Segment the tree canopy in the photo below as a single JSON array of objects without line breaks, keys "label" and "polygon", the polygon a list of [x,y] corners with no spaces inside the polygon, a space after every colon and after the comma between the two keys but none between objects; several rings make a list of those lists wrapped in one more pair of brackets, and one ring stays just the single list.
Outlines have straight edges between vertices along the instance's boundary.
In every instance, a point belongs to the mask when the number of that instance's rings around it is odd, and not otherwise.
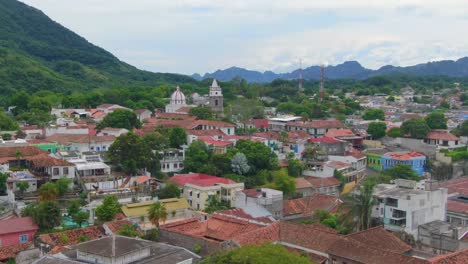
[{"label": "tree canopy", "polygon": [[22,216],[29,216],[33,218],[34,222],[38,225],[40,229],[52,229],[60,225],[61,217],[61,211],[56,202],[50,201],[45,201],[38,204],[30,204],[25,208],[24,208],[22,212]]},{"label": "tree canopy", "polygon": [[160,190],[158,194],[159,199],[175,198],[179,198],[180,196],[180,189],[176,184],[169,182],[167,183],[166,183],[165,187]]},{"label": "tree canopy", "polygon": [[95,213],[98,218],[102,221],[110,221],[114,219],[115,215],[121,211],[121,207],[116,196],[113,195],[109,195],[104,197],[102,204],[95,209]]},{"label": "tree canopy", "polygon": [[213,113],[210,107],[207,107],[202,106],[198,107],[194,107],[189,110],[189,114],[195,116],[199,119],[206,120],[210,119],[213,117]]},{"label": "tree canopy", "polygon": [[96,129],[100,130],[106,128],[106,127],[119,128],[124,128],[130,130],[141,127],[141,124],[137,116],[134,112],[128,110],[122,109],[117,109],[110,113],[106,116],[104,118],[96,127]]},{"label": "tree canopy", "polygon": [[433,112],[431,113],[425,117],[425,120],[430,129],[447,129],[447,120],[443,112]]},{"label": "tree canopy", "polygon": [[364,113],[362,117],[365,120],[385,120],[385,118],[384,111],[381,109],[367,109]]},{"label": "tree canopy", "polygon": [[383,173],[390,176],[394,179],[398,179],[398,178],[418,181],[421,179],[420,178],[417,173],[413,170],[411,166],[406,164],[398,164],[388,169],[383,172]]},{"label": "tree canopy", "polygon": [[379,139],[385,136],[387,127],[385,123],[381,122],[373,122],[369,124],[367,132],[371,135],[373,139]]},{"label": "tree canopy", "polygon": [[248,263],[263,264],[269,264],[273,263],[278,264],[288,264],[292,263],[297,264],[312,264],[307,257],[294,253],[290,252],[280,244],[264,244],[259,246],[255,245],[244,246],[230,251],[223,251],[215,254],[203,260],[200,264],[244,264]]},{"label": "tree canopy", "polygon": [[417,118],[413,118],[415,119],[411,119],[404,121],[400,128],[403,135],[408,135],[412,138],[422,139],[426,137],[426,136],[430,130],[430,129],[425,120],[423,119]]}]

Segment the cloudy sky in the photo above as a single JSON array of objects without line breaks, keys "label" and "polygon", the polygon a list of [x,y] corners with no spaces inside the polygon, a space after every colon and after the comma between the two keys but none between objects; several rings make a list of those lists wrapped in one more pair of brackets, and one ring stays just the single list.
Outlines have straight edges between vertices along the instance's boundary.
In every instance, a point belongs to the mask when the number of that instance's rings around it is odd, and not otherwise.
[{"label": "cloudy sky", "polygon": [[306,66],[324,63],[334,65],[347,60],[358,60],[363,66],[375,69],[387,64],[406,66],[433,60],[456,59],[468,55],[468,1],[464,0],[21,0],[26,3],[42,10],[51,18],[79,34],[95,44],[104,48],[123,60],[142,69],[160,72],[203,73],[234,66],[257,70],[288,71],[297,67],[300,57]]}]

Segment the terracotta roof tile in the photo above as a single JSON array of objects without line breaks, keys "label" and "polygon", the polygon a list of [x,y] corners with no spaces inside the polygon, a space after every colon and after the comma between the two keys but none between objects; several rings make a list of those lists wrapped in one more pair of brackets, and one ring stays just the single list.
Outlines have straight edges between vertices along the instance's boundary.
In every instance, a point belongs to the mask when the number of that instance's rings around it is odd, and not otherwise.
[{"label": "terracotta roof tile", "polygon": [[340,184],[340,182],[334,177],[305,177],[306,180],[311,184],[313,188],[330,187],[339,186]]},{"label": "terracotta roof tile", "polygon": [[249,220],[267,224],[274,222],[273,220],[267,217],[254,217],[251,215],[247,213],[241,208],[234,208],[236,209],[232,209],[220,211],[217,212],[217,215],[220,215],[229,217],[233,217],[237,219],[250,221]]},{"label": "terracotta roof tile", "polygon": [[14,218],[6,220],[1,220],[0,223],[0,235],[15,233],[21,232],[32,231],[32,230],[37,231],[39,228],[33,221],[31,217],[24,217],[20,218]]},{"label": "terracotta roof tile", "polygon": [[28,242],[20,245],[8,246],[0,247],[0,261],[4,261],[10,259],[15,259],[17,254],[22,251],[26,250],[31,247],[32,247],[32,242]]},{"label": "terracotta roof tile", "polygon": [[337,138],[342,137],[351,137],[358,136],[352,130],[348,129],[331,129],[324,135],[327,137]]},{"label": "terracotta roof tile", "polygon": [[[91,226],[89,227],[76,229],[68,230],[61,232],[52,233],[39,235],[39,240],[43,243],[50,245],[52,248],[56,246],[65,246],[78,244],[80,241],[80,236],[84,236],[91,240],[96,239],[105,235],[104,229],[99,226]],[[67,243],[64,243],[60,237],[64,235],[68,237]]]},{"label": "terracotta roof tile", "polygon": [[427,139],[439,140],[456,141],[460,140],[459,138],[452,134],[447,130],[443,130],[435,129],[433,130],[431,130],[426,136]]},{"label": "terracotta roof tile", "polygon": [[116,233],[120,230],[126,225],[128,225],[132,226],[133,224],[133,223],[127,220],[115,220],[117,221],[113,221],[104,223],[110,230],[111,232],[115,234]]},{"label": "terracotta roof tile", "polygon": [[221,121],[203,120],[196,120],[195,122],[191,124],[191,127],[192,129],[200,125],[203,125],[217,127],[236,127],[236,125],[229,123]]},{"label": "terracotta roof tile", "polygon": [[390,251],[402,254],[411,250],[411,246],[410,246],[394,235],[388,231],[386,231],[383,227],[379,226],[379,227],[370,228],[370,229],[348,235],[347,237],[355,240],[370,247],[375,247],[383,250]]},{"label": "terracotta roof tile", "polygon": [[192,173],[188,174],[179,174],[172,177],[168,180],[180,186],[184,186],[186,184],[193,184],[199,186],[207,187],[209,186],[213,186],[216,184],[235,184],[236,182],[232,180],[215,176],[205,174],[195,173]]},{"label": "terracotta roof tile", "polygon": [[300,121],[294,122],[288,122],[287,125],[290,126],[300,127],[307,128],[318,128],[322,129],[327,128],[339,128],[343,127],[343,125],[341,121],[337,120],[311,120],[313,121],[298,122]]},{"label": "terracotta roof tile", "polygon": [[314,214],[315,210],[319,209],[324,210],[330,211],[334,209],[342,203],[337,197],[323,194],[316,193],[311,196],[296,199],[288,200],[283,201],[283,216],[299,215],[310,216]]},{"label": "terracotta roof tile", "polygon": [[99,142],[111,142],[115,141],[116,137],[114,136],[96,136],[85,134],[56,134],[46,138],[49,141],[53,142],[57,142],[58,144],[65,145],[72,143],[78,143]]},{"label": "terracotta roof tile", "polygon": [[468,249],[464,249],[449,254],[438,256],[434,258],[430,259],[430,262],[436,264],[464,264],[468,263]]}]

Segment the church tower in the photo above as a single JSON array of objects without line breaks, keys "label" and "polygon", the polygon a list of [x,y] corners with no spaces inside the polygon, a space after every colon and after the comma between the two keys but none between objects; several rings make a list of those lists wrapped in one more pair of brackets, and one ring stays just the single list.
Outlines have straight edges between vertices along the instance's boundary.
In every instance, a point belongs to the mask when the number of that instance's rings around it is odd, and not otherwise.
[{"label": "church tower", "polygon": [[211,85],[209,93],[209,104],[213,112],[222,114],[224,112],[223,101],[223,97],[221,88],[218,84],[216,80],[217,79],[213,79],[212,85]]}]

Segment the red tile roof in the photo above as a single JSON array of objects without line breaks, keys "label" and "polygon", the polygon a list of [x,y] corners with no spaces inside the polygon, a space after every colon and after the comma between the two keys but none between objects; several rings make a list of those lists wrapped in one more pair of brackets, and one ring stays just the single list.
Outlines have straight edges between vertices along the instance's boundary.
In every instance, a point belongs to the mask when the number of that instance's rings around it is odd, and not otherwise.
[{"label": "red tile roof", "polygon": [[24,217],[20,218],[16,218],[5,220],[1,220],[0,223],[0,235],[15,233],[32,231],[36,231],[40,228],[32,221],[34,220],[30,217]]},{"label": "red tile roof", "polygon": [[283,201],[283,215],[286,216],[299,215],[306,216],[310,216],[314,214],[315,210],[321,209],[322,210],[332,211],[333,210],[342,203],[337,197],[323,194],[316,193],[311,196],[295,199]]},{"label": "red tile roof", "polygon": [[440,183],[440,187],[443,187],[448,189],[448,193],[450,194],[454,193],[458,193],[462,195],[468,195],[468,177],[466,177],[464,178],[454,179]]},{"label": "red tile roof", "polygon": [[297,177],[299,178],[295,178],[296,184],[296,189],[300,189],[311,188],[313,187],[312,184],[303,177]]},{"label": "red tile roof", "polygon": [[[96,239],[105,235],[104,229],[99,226],[89,226],[91,227],[68,230],[61,232],[52,233],[39,235],[40,242],[44,243],[51,246],[51,247],[60,246],[74,245],[80,243],[80,236],[87,237],[88,240],[92,240]],[[65,244],[62,238],[61,240],[62,235],[68,237],[68,240]]]},{"label": "red tile roof", "polygon": [[213,186],[217,184],[235,184],[236,182],[232,180],[225,178],[218,177],[205,174],[196,173],[193,173],[189,174],[179,174],[172,177],[168,180],[180,186],[184,186],[186,184],[191,184],[204,187]]},{"label": "red tile roof", "polygon": [[224,137],[226,134],[222,132],[222,131],[218,129],[213,129],[215,130],[188,130],[187,133],[188,135],[201,136],[208,136],[213,137],[217,136],[220,137]]},{"label": "red tile roof", "polygon": [[459,213],[468,214],[468,203],[462,202],[463,201],[451,200],[449,199],[447,202],[447,211],[450,211]]},{"label": "red tile roof", "polygon": [[342,137],[353,137],[357,136],[356,133],[355,133],[349,129],[331,129],[324,135],[327,137],[337,138]]},{"label": "red tile roof", "polygon": [[337,120],[311,120],[313,121],[298,122],[300,121],[294,122],[288,122],[287,125],[290,126],[296,127],[311,128],[317,128],[321,129],[328,128],[339,128],[343,127],[343,125],[341,121]]},{"label": "red tile roof", "polygon": [[425,157],[425,155],[414,151],[410,151],[412,152],[389,152],[384,154],[384,156],[388,156],[393,158],[395,160],[399,160],[403,161],[410,160],[414,158]]},{"label": "red tile roof", "polygon": [[305,177],[306,180],[311,184],[313,188],[330,187],[339,186],[340,184],[340,182],[334,177]]},{"label": "red tile roof", "polygon": [[431,263],[438,264],[464,264],[468,263],[468,249],[463,249],[449,254],[438,256],[431,259],[430,260]]},{"label": "red tile roof", "polygon": [[375,247],[383,250],[390,251],[402,254],[412,249],[410,246],[394,235],[380,226],[348,235],[347,237],[357,241],[370,247]]},{"label": "red tile roof", "polygon": [[111,135],[107,136],[99,136],[84,134],[55,134],[51,136],[46,138],[48,141],[55,142],[62,145],[66,145],[72,143],[80,143],[99,142],[111,142],[115,141],[116,137]]},{"label": "red tile roof", "polygon": [[236,209],[232,209],[220,211],[217,212],[217,215],[220,215],[229,217],[233,217],[237,219],[250,221],[248,220],[256,221],[262,223],[269,224],[275,221],[267,217],[254,217],[251,215],[247,213],[241,208],[234,208]]},{"label": "red tile roof", "polygon": [[234,144],[233,143],[233,142],[228,141],[216,140],[209,136],[200,136],[197,138],[205,143],[205,144],[210,145],[222,147],[226,147]]},{"label": "red tile roof", "polygon": [[17,152],[21,153],[21,158],[28,157],[38,155],[46,152],[34,146],[21,146],[19,147],[2,147],[0,153],[0,159],[5,158],[11,158],[16,159],[16,154]]},{"label": "red tile roof", "polygon": [[137,184],[141,184],[146,182],[150,180],[152,178],[149,176],[138,176],[136,180]]},{"label": "red tile roof", "polygon": [[331,161],[326,163],[326,166],[331,167],[336,169],[340,169],[350,167],[351,165],[347,163],[339,161]]},{"label": "red tile roof", "polygon": [[320,137],[318,138],[310,138],[308,141],[312,143],[340,143],[345,141],[340,140],[330,137]]},{"label": "red tile roof", "polygon": [[245,189],[241,191],[245,194],[246,194],[247,197],[257,198],[262,196],[262,192],[261,190],[253,189]]},{"label": "red tile roof", "polygon": [[252,119],[248,122],[252,124],[257,128],[268,128],[269,126],[268,119]]},{"label": "red tile roof", "polygon": [[293,131],[288,131],[288,142],[296,142],[297,140],[301,140],[308,139],[311,137],[306,131],[300,130],[297,130]]},{"label": "red tile roof", "polygon": [[366,156],[360,152],[360,151],[355,148],[352,147],[344,154],[347,155],[351,156],[357,159],[362,159],[366,158]]},{"label": "red tile roof", "polygon": [[254,224],[247,221],[235,219],[231,217],[227,217],[216,214],[206,221],[200,221],[195,218],[178,221],[161,226],[162,229],[186,235],[205,239],[210,241],[219,242],[230,240],[236,236],[264,227],[262,225]]},{"label": "red tile roof", "polygon": [[137,109],[133,111],[137,114],[141,114],[148,111],[148,112],[152,112],[150,110],[146,109]]},{"label": "red tile roof", "polygon": [[426,136],[427,139],[440,140],[452,141],[456,141],[460,140],[459,138],[449,132],[448,130],[434,129],[435,130],[431,130]]},{"label": "red tile roof", "polygon": [[31,162],[34,167],[50,167],[54,166],[71,167],[75,165],[67,161],[58,159],[52,157],[47,154],[44,153],[27,159]]},{"label": "red tile roof", "polygon": [[110,230],[113,234],[115,234],[119,231],[126,225],[134,226],[133,225],[133,223],[128,220],[124,220],[126,219],[122,220],[117,220],[104,223]]},{"label": "red tile roof", "polygon": [[217,127],[221,128],[222,127],[236,127],[236,125],[229,123],[221,121],[205,120],[196,120],[195,122],[191,124],[191,127],[192,129],[196,127],[201,125]]},{"label": "red tile roof", "polygon": [[26,243],[19,245],[10,246],[0,247],[0,261],[5,261],[11,259],[15,259],[17,254],[22,251],[26,250],[33,246],[32,243],[33,242],[29,242],[27,243]]}]

